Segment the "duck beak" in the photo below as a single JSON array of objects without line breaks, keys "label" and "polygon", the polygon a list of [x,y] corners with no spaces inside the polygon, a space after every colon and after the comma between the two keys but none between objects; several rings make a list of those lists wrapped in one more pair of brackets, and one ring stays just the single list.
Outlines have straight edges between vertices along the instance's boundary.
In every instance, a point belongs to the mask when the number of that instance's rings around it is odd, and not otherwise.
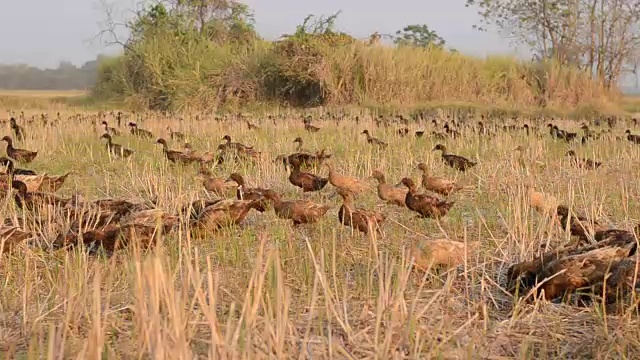
[{"label": "duck beak", "polygon": [[234,180],[230,178],[227,178],[225,181],[225,183],[234,182]]}]

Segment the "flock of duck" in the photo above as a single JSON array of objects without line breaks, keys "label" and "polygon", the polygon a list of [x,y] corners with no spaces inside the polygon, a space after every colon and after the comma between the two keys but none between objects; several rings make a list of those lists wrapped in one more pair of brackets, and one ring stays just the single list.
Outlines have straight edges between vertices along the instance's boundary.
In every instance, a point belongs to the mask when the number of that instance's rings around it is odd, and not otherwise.
[{"label": "flock of duck", "polygon": [[[147,248],[153,245],[161,236],[183,226],[195,234],[216,231],[226,227],[241,225],[252,209],[261,213],[272,209],[278,217],[292,222],[293,226],[316,223],[327,214],[332,206],[307,199],[286,199],[274,189],[248,186],[243,175],[235,172],[225,178],[213,176],[210,166],[227,161],[255,161],[263,155],[252,146],[236,142],[227,134],[223,137],[216,153],[208,152],[198,154],[187,142],[182,151],[170,149],[165,138],[156,138],[152,132],[138,127],[136,122],[128,122],[129,135],[155,141],[168,161],[182,165],[197,164],[204,189],[218,198],[214,199],[201,199],[185,204],[175,215],[159,209],[155,201],[138,203],[123,199],[86,200],[76,195],[64,198],[55,194],[71,173],[53,176],[16,167],[16,163],[27,164],[37,158],[38,152],[14,147],[14,139],[25,140],[26,129],[13,117],[8,122],[14,136],[5,136],[0,140],[6,142],[6,157],[0,157],[0,164],[6,168],[0,179],[0,196],[12,195],[16,206],[22,210],[23,217],[17,219],[7,218],[0,228],[0,255],[11,251],[21,242],[34,237],[37,231],[34,227],[52,219],[61,220],[54,246],[70,248],[82,244],[92,253],[101,248],[107,255],[131,245]],[[606,229],[593,220],[576,214],[564,205],[549,206],[544,194],[529,191],[531,205],[549,215],[580,240],[580,245],[547,253],[532,260],[514,264],[507,271],[509,289],[513,291],[527,289],[548,299],[562,298],[566,294],[589,288],[592,294],[605,294],[610,302],[620,291],[627,292],[640,286],[635,257],[637,244],[634,232],[620,229]],[[370,188],[368,180],[377,180],[377,196],[384,202],[415,213],[422,218],[439,219],[447,215],[456,202],[450,199],[451,194],[472,187],[449,179],[430,175],[428,164],[421,163],[415,168],[423,173],[419,185],[408,175],[397,184],[389,183],[381,170],[374,170],[369,179],[361,179],[339,173],[326,149],[313,152],[304,149],[302,136],[293,140],[297,147],[294,153],[275,157],[275,161],[289,169],[288,182],[306,194],[320,191],[330,184],[343,201],[337,213],[338,223],[373,237],[382,233],[386,217],[382,212],[356,206],[357,197]],[[415,265],[424,268],[439,265],[459,265],[464,257],[464,244],[451,240],[432,240],[413,248]],[[465,130],[489,137],[500,131],[525,131],[528,136],[544,136],[536,127],[528,125],[486,125],[484,116],[474,127],[448,118],[440,132],[433,130],[430,135],[435,140],[445,140],[459,137]],[[112,137],[121,135],[123,113],[99,113],[94,122],[104,128],[101,138],[106,140],[106,150],[111,157],[127,159],[134,155],[134,151],[114,142]],[[583,123],[581,137],[549,122],[549,135],[554,139],[582,144],[610,133],[616,124],[615,120],[607,119],[608,129],[596,133]],[[440,151],[443,163],[455,170],[465,172],[477,165],[476,161],[449,152],[444,144],[438,142],[432,151]],[[577,157],[574,150],[567,150],[566,155],[575,167],[596,170],[602,162]],[[376,119],[377,126],[388,126],[394,122],[404,125],[395,133],[401,137],[409,136],[408,120],[400,116],[391,122],[381,117]],[[380,148],[387,148],[387,143],[372,136],[370,130],[363,130],[367,143]],[[167,127],[170,139],[184,142],[186,135]],[[320,127],[312,125],[309,117],[303,120],[305,130],[311,133],[321,131]],[[622,139],[639,145],[640,136],[627,131]],[[110,115],[118,122],[117,127],[110,127],[107,120]],[[415,138],[425,137],[425,130],[414,131]],[[247,129],[256,130],[258,126],[246,120]],[[316,173],[324,167],[329,171],[326,177]],[[435,130],[441,125],[434,119],[431,123]]]}]

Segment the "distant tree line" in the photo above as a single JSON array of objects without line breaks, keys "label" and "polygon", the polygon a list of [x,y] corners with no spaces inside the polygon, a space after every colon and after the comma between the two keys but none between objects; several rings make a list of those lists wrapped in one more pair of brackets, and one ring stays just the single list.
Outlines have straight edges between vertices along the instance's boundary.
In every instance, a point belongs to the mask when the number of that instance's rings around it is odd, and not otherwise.
[{"label": "distant tree line", "polygon": [[67,61],[62,61],[56,69],[42,69],[24,64],[0,65],[0,89],[17,90],[81,90],[88,89],[96,83],[99,63],[103,58],[99,55],[97,59],[89,61],[78,67]]}]

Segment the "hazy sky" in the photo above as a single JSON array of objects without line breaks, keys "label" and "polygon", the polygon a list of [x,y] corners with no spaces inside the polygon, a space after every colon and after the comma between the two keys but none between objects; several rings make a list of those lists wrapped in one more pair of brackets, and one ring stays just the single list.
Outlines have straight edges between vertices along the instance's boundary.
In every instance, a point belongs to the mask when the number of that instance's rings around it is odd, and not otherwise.
[{"label": "hazy sky", "polygon": [[[307,14],[327,15],[342,9],[338,22],[338,29],[362,39],[375,31],[385,34],[391,34],[408,24],[427,24],[444,38],[450,46],[463,52],[483,56],[490,53],[514,53],[514,49],[496,33],[481,33],[471,28],[478,20],[476,10],[464,7],[465,0],[398,0],[392,1],[370,0],[243,0],[254,10],[257,29],[266,38],[277,38],[283,33],[291,33]],[[24,0],[15,1],[3,0],[0,28],[0,63],[26,63],[42,67],[56,67],[62,59],[78,64],[94,58],[97,54],[117,51],[113,47],[107,50],[100,40],[93,39],[99,32],[105,19],[103,1],[107,2],[117,9],[117,17],[121,20],[126,17],[139,1],[133,0]]]}]

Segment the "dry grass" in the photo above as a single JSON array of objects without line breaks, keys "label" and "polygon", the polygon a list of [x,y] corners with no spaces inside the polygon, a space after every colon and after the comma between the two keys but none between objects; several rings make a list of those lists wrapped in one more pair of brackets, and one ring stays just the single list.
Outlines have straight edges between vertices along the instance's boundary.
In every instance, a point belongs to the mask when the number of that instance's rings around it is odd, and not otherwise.
[{"label": "dry grass", "polygon": [[[0,352],[3,358],[256,358],[603,358],[627,358],[640,351],[640,329],[635,309],[614,313],[601,306],[579,308],[539,301],[529,304],[514,298],[502,288],[502,275],[512,262],[531,258],[547,247],[555,248],[569,242],[569,236],[529,209],[526,183],[564,202],[625,229],[638,222],[640,185],[637,181],[640,147],[606,138],[575,148],[579,155],[601,159],[605,164],[597,172],[570,168],[563,156],[568,146],[543,136],[527,138],[523,132],[501,133],[492,140],[469,134],[446,143],[451,152],[479,159],[479,164],[464,176],[444,166],[433,149],[434,139],[397,138],[394,127],[376,128],[370,116],[353,110],[364,122],[317,122],[323,129],[315,134],[305,133],[298,114],[291,113],[275,127],[264,115],[252,120],[261,130],[249,131],[244,125],[214,122],[210,117],[198,122],[187,113],[184,121],[153,116],[139,122],[140,127],[166,137],[166,125],[188,134],[195,151],[214,150],[224,133],[265,153],[266,161],[255,164],[223,164],[213,170],[221,177],[236,171],[246,175],[249,184],[284,191],[286,199],[303,196],[288,182],[285,170],[271,161],[279,154],[294,152],[293,138],[303,136],[306,148],[331,150],[335,166],[344,174],[365,178],[375,169],[382,169],[391,183],[407,175],[419,180],[418,162],[426,162],[432,174],[458,179],[478,188],[455,196],[457,204],[442,222],[418,219],[408,210],[381,204],[373,191],[356,199],[357,206],[381,209],[388,217],[383,237],[371,239],[352,232],[337,222],[338,201],[329,187],[309,198],[334,205],[318,224],[294,229],[272,212],[250,214],[246,226],[197,240],[181,230],[165,238],[164,244],[151,253],[122,252],[109,259],[89,257],[79,251],[51,250],[46,246],[54,237],[53,229],[44,225],[31,245],[21,244],[11,255],[0,257]],[[172,166],[166,162],[158,145],[126,135],[113,140],[137,151],[130,161],[110,161],[99,138],[101,128],[64,121],[56,127],[27,126],[28,139],[17,146],[41,151],[31,167],[51,174],[76,171],[59,193],[67,195],[77,192],[90,199],[111,196],[141,200],[157,193],[161,208],[174,211],[193,198],[207,196],[195,177],[196,169]],[[406,254],[415,243],[426,238],[450,238],[470,244],[463,266],[448,273],[412,272]],[[391,146],[377,151],[359,133],[366,127]],[[0,211],[6,216],[19,216],[10,197],[0,202]],[[428,123],[411,125],[411,130],[433,130]],[[576,131],[580,124],[566,119],[562,125]],[[513,150],[516,145],[526,146],[521,159]]]}]

